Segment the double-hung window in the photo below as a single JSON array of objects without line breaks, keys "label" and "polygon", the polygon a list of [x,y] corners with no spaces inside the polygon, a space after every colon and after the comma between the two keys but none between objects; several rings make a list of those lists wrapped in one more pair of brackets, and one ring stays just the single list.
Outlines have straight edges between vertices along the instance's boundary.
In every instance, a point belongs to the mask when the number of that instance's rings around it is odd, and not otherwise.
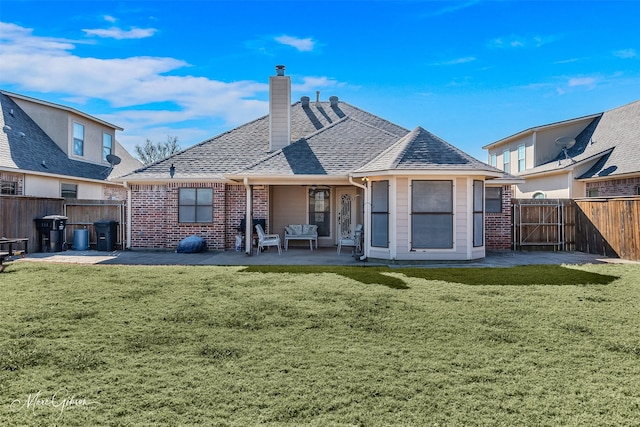
[{"label": "double-hung window", "polygon": [[77,184],[63,183],[61,183],[61,197],[66,198],[74,198],[74,199],[78,197],[78,188]]},{"label": "double-hung window", "polygon": [[111,134],[103,133],[103,161],[107,161],[107,156],[111,154],[112,154],[113,144],[113,138]]},{"label": "double-hung window", "polygon": [[497,155],[495,154],[491,154],[490,157],[490,166],[496,167],[497,163]]},{"label": "double-hung window", "polygon": [[485,211],[488,213],[502,213],[502,187],[485,187]]},{"label": "double-hung window", "polygon": [[526,166],[525,159],[525,145],[519,145],[517,149],[518,157],[518,172],[520,172],[524,171]]},{"label": "double-hung window", "polygon": [[85,129],[83,125],[78,123],[73,123],[73,154],[77,156],[84,156],[84,133]]},{"label": "double-hung window", "polygon": [[389,237],[389,180],[371,181],[371,188],[372,205],[371,209],[371,246],[384,248],[388,247]]},{"label": "double-hung window", "polygon": [[210,188],[179,188],[179,223],[209,223],[213,222],[213,190]]},{"label": "double-hung window", "polygon": [[453,181],[447,180],[416,180],[411,183],[411,249],[432,249],[453,248]]},{"label": "double-hung window", "polygon": [[483,211],[484,191],[484,182],[479,180],[474,180],[473,183],[473,246],[476,247],[484,245],[483,239],[484,237],[484,215]]},{"label": "double-hung window", "polygon": [[510,173],[510,151],[508,150],[504,150],[503,155],[503,171],[507,173]]}]

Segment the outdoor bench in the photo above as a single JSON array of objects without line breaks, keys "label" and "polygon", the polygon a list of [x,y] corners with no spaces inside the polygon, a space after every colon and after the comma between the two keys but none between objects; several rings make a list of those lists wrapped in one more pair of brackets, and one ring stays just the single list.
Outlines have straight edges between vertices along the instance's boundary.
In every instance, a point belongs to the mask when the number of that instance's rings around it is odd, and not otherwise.
[{"label": "outdoor bench", "polygon": [[317,225],[301,224],[291,224],[285,227],[285,250],[288,250],[288,244],[289,240],[309,240],[310,248],[313,252],[313,244],[314,240],[316,249],[318,248],[318,240]]}]

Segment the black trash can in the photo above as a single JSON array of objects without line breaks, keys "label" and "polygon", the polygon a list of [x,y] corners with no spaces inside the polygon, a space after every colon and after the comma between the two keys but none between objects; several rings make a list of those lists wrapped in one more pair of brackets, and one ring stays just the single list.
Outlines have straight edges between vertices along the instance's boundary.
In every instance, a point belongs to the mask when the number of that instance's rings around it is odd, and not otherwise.
[{"label": "black trash can", "polygon": [[117,241],[117,221],[109,220],[103,220],[94,222],[95,229],[97,238],[97,245],[96,249],[99,251],[114,251]]},{"label": "black trash can", "polygon": [[39,244],[41,252],[59,252],[63,251],[65,240],[65,229],[68,218],[61,215],[49,215],[42,218],[35,219],[36,227],[39,232]]}]

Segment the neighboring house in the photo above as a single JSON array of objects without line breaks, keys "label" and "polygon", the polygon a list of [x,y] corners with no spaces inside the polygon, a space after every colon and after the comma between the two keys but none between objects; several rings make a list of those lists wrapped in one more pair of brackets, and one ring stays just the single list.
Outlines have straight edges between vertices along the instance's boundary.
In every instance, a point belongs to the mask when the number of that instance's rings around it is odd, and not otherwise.
[{"label": "neighboring house", "polygon": [[113,177],[127,173],[140,167],[141,163],[130,155],[116,140],[116,134],[121,128],[72,108],[0,90],[0,124],[2,128],[0,135],[0,178],[1,194],[100,200],[104,199],[125,200],[127,194],[122,183],[112,181]]},{"label": "neighboring house", "polygon": [[352,236],[357,224],[364,224],[364,256],[394,260],[461,260],[485,257],[485,180],[494,179],[500,199],[488,202],[509,218],[509,185],[501,171],[473,158],[420,127],[410,131],[331,96],[328,102],[303,97],[291,105],[291,80],[280,65],[270,78],[269,115],[250,122],[120,178],[130,191],[128,248],[175,248],[181,239],[194,234],[205,238],[212,249],[233,249],[239,231],[245,234],[245,246],[248,254],[253,232],[250,220],[240,229],[244,218],[264,220],[270,233],[283,234],[285,226],[292,224],[314,224],[318,226],[320,246],[335,246],[340,237]]},{"label": "neighboring house", "polygon": [[531,128],[485,146],[488,151],[489,163],[526,181],[515,186],[514,198],[573,198],[603,196],[627,196],[640,194],[640,100],[605,112]]}]

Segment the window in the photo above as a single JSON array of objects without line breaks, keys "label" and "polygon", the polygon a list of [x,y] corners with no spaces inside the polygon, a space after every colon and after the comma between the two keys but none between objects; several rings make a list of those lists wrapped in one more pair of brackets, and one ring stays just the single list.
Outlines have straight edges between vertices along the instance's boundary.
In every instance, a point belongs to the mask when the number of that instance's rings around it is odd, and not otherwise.
[{"label": "window", "polygon": [[179,223],[209,223],[213,222],[213,190],[210,188],[179,188]]},{"label": "window", "polygon": [[112,135],[105,133],[103,133],[103,161],[107,161],[107,156],[112,153]]},{"label": "window", "polygon": [[412,208],[411,230],[412,248],[423,249],[430,249],[453,248],[453,181],[416,180],[412,182],[411,204]]},{"label": "window", "polygon": [[371,182],[371,195],[372,199],[371,218],[371,228],[372,232],[371,239],[371,245],[374,247],[388,247],[389,237],[388,239],[389,229],[389,180],[375,181]]},{"label": "window", "polygon": [[587,190],[587,197],[598,197],[599,194],[598,189],[591,189]]},{"label": "window", "polygon": [[473,183],[473,243],[474,247],[483,246],[484,228],[483,201],[484,197],[484,182],[479,180],[474,180]]},{"label": "window", "polygon": [[61,197],[66,198],[77,198],[77,184],[61,183]]},{"label": "window", "polygon": [[540,192],[535,192],[532,197],[534,199],[545,199],[545,195],[544,193],[539,191]]},{"label": "window", "polygon": [[504,150],[503,155],[503,171],[509,173],[510,171],[510,151],[508,150]]},{"label": "window", "polygon": [[79,156],[83,156],[84,138],[84,126],[78,123],[73,123],[73,154]]},{"label": "window", "polygon": [[494,167],[496,167],[497,163],[497,155],[495,154],[491,154],[490,159],[490,165]]},{"label": "window", "polygon": [[330,236],[331,225],[330,204],[330,190],[326,188],[312,188],[309,189],[309,224],[318,226],[318,236]]},{"label": "window", "polygon": [[7,195],[16,195],[17,193],[17,187],[16,182],[15,182],[4,181],[0,182],[0,194]]},{"label": "window", "polygon": [[525,162],[525,145],[520,145],[517,150],[518,154],[518,172],[521,172],[525,170],[526,163]]},{"label": "window", "polygon": [[485,187],[485,211],[488,213],[502,213],[502,187]]}]

